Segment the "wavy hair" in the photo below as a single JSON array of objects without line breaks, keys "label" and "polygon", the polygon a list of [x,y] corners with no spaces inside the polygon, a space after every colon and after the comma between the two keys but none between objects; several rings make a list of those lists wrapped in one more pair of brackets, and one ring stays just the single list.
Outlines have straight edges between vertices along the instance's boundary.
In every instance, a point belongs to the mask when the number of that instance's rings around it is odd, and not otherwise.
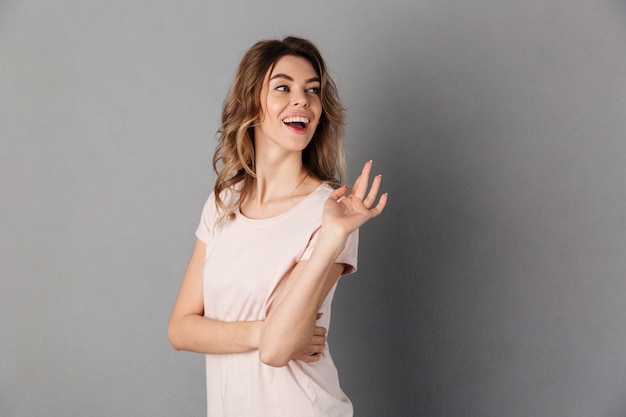
[{"label": "wavy hair", "polygon": [[[250,191],[256,174],[255,169],[254,123],[258,121],[261,111],[261,90],[267,74],[271,71],[278,60],[285,56],[293,56],[305,58],[313,67],[320,79],[320,96],[322,107],[322,112],[319,123],[309,144],[303,151],[302,158],[303,165],[310,175],[337,188],[345,176],[345,163],[342,142],[344,122],[344,109],[338,96],[337,89],[327,70],[326,65],[317,47],[307,40],[295,37],[288,37],[282,40],[266,40],[257,42],[244,55],[238,67],[234,81],[223,105],[221,123],[218,133],[218,142],[213,159],[213,169],[217,175],[214,191],[218,211],[223,212],[218,221],[234,218],[234,213]],[[233,191],[237,185],[238,196],[237,200],[223,198],[223,191]]]}]

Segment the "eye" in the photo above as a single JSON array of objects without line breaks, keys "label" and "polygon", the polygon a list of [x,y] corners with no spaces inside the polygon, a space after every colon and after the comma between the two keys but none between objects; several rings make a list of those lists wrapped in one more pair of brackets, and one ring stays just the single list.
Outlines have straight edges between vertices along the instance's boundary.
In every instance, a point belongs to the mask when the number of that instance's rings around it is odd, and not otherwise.
[{"label": "eye", "polygon": [[318,95],[320,94],[321,90],[319,87],[313,87],[306,90],[309,94],[310,93]]},{"label": "eye", "polygon": [[289,91],[289,87],[285,85],[280,85],[275,88],[276,91],[284,92],[288,92]]}]

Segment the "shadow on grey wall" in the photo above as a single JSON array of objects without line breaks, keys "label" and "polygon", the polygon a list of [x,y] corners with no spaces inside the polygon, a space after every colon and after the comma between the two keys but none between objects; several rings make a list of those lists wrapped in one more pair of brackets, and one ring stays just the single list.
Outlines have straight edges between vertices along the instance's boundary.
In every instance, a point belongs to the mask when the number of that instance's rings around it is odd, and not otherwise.
[{"label": "shadow on grey wall", "polygon": [[[614,229],[626,213],[625,162],[624,121],[617,116],[624,111],[623,58],[616,64],[617,37],[608,29],[602,39],[616,48],[597,49],[598,34],[566,31],[591,16],[601,29],[614,20],[603,11],[536,4],[537,10],[492,10],[502,19],[494,21],[459,7],[457,20],[449,12],[445,19],[460,24],[453,33],[408,40],[401,29],[387,28],[378,58],[367,67],[356,111],[368,116],[350,131],[368,150],[350,149],[352,166],[372,156],[391,198],[384,215],[361,231],[360,273],[342,281],[336,296],[332,341],[345,389],[355,403],[356,415],[481,415],[586,415],[594,410],[604,415],[624,415],[623,367],[626,333],[619,321],[626,311],[617,294],[624,294],[625,234]],[[606,79],[615,80],[614,91],[607,89]]]}]

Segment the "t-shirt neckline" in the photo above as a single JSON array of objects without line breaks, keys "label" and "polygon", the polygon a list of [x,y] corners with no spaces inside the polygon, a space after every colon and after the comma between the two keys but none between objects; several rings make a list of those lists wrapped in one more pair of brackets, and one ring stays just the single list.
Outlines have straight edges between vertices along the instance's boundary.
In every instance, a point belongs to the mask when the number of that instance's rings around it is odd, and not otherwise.
[{"label": "t-shirt neckline", "polygon": [[257,224],[274,221],[287,216],[294,212],[303,205],[322,189],[329,185],[323,181],[317,188],[307,195],[300,201],[296,205],[285,211],[274,216],[263,218],[251,218],[244,215],[238,206],[236,212],[236,216],[243,221],[247,223],[253,223]]}]

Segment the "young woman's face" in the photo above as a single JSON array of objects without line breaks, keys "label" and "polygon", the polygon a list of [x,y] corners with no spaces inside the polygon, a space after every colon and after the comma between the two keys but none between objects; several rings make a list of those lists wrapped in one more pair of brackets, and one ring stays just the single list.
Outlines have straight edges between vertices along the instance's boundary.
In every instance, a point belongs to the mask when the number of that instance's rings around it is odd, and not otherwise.
[{"label": "young woman's face", "polygon": [[318,74],[307,60],[301,57],[291,56],[284,56],[277,61],[274,67],[266,77],[261,92],[261,108],[260,121],[255,127],[255,141],[257,146],[264,142],[273,144],[290,151],[303,151],[312,138],[322,113],[322,107],[320,95],[320,80]]}]

